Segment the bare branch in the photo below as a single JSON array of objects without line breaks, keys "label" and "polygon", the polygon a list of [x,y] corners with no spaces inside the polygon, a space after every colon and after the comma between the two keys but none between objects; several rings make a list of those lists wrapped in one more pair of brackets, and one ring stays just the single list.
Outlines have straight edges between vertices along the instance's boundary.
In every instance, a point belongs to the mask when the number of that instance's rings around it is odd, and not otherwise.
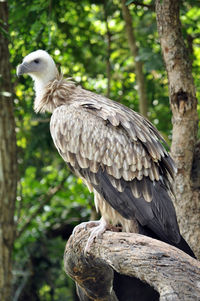
[{"label": "bare branch", "polygon": [[34,118],[30,120],[32,121],[31,122],[45,123],[49,123],[50,122],[50,118]]},{"label": "bare branch", "polygon": [[102,239],[98,238],[92,245],[89,256],[85,257],[83,251],[89,236],[89,234],[86,230],[82,230],[69,238],[67,243],[64,256],[65,269],[67,274],[77,282],[89,299],[94,300],[116,300],[112,286],[113,269],[118,273],[131,276],[136,277],[146,282],[157,290],[160,295],[160,300],[164,301],[171,300],[192,301],[199,300],[200,296],[200,263],[180,250],[163,242],[142,235],[131,233],[117,233],[108,231],[104,234]]}]

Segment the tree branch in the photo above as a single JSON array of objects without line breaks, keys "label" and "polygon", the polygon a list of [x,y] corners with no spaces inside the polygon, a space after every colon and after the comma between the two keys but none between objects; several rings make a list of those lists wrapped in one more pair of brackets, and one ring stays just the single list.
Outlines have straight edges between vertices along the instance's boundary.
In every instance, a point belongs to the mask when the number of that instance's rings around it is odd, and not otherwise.
[{"label": "tree branch", "polygon": [[65,270],[68,275],[76,281],[89,298],[84,300],[117,300],[112,287],[113,273],[113,269],[118,273],[131,276],[136,277],[146,282],[157,290],[160,295],[160,300],[164,301],[171,300],[192,301],[199,300],[200,296],[200,263],[180,250],[163,242],[142,235],[131,233],[119,233],[107,231],[104,235],[102,239],[96,239],[91,248],[89,256],[85,257],[83,252],[90,233],[85,230],[82,230],[69,238],[66,247],[64,257]]}]

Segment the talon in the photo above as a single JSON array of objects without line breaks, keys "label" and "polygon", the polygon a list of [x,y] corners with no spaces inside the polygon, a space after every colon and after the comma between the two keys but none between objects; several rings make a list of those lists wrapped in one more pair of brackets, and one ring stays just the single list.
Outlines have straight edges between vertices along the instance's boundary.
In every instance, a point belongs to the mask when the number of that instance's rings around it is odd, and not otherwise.
[{"label": "talon", "polygon": [[101,237],[106,230],[107,230],[108,228],[109,230],[111,225],[106,222],[102,217],[97,223],[95,228],[91,230],[91,233],[87,242],[84,250],[84,254],[87,255],[89,253],[90,249],[91,246],[95,239]]},{"label": "talon", "polygon": [[[90,235],[87,242],[84,251],[84,255],[85,253],[86,257],[90,250],[90,248],[92,244],[95,240],[96,238],[100,238],[106,230],[110,230],[112,231],[119,232],[121,229],[121,227],[117,227],[112,225],[107,222],[102,218],[98,221],[94,221],[84,222],[76,226],[73,230],[72,235],[74,235],[82,230],[82,229],[91,231]],[[95,229],[92,229],[93,228]]]},{"label": "talon", "polygon": [[77,233],[81,231],[82,229],[87,230],[90,228],[91,228],[95,227],[99,225],[100,221],[91,221],[87,222],[83,222],[80,224],[74,227],[73,232],[72,230],[72,235],[76,235],[74,234]]}]

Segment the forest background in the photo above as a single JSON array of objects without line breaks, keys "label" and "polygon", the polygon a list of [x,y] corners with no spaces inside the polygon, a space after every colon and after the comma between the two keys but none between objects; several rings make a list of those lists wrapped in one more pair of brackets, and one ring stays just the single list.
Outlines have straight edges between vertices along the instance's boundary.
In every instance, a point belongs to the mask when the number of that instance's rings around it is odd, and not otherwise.
[{"label": "forest background", "polygon": [[[108,97],[144,114],[159,130],[170,146],[172,136],[172,115],[169,103],[168,82],[167,75],[163,61],[156,23],[155,2],[150,0],[138,1],[130,1],[129,11],[132,22],[131,26],[132,40],[127,33],[128,20],[122,8],[124,1],[114,0],[110,1],[86,0],[81,1],[49,0],[9,0],[7,4],[9,29],[5,29],[3,25],[4,15],[0,21],[0,34],[8,39],[11,78],[13,93],[15,125],[17,144],[17,170],[13,174],[17,181],[17,193],[14,220],[15,229],[14,250],[12,257],[13,288],[12,293],[14,301],[25,300],[37,301],[61,300],[76,300],[73,281],[65,275],[63,268],[63,253],[66,242],[71,233],[74,226],[95,217],[93,198],[81,181],[73,176],[57,153],[49,133],[49,125],[50,115],[36,115],[33,111],[33,104],[34,96],[33,85],[30,78],[26,77],[18,79],[16,75],[16,67],[27,54],[37,49],[45,49],[52,55],[65,77],[71,77],[79,84],[85,88]],[[197,100],[200,96],[200,3],[196,0],[181,1],[180,12],[180,19],[182,23],[182,33],[192,64],[192,72],[196,89]],[[196,190],[200,187],[197,167],[198,161],[193,164],[194,175],[193,184]],[[194,248],[196,238],[188,234],[190,242]],[[7,91],[1,90],[2,97],[8,97]],[[195,212],[190,212],[187,217],[192,219]],[[197,110],[199,115],[200,108],[197,103]]]}]

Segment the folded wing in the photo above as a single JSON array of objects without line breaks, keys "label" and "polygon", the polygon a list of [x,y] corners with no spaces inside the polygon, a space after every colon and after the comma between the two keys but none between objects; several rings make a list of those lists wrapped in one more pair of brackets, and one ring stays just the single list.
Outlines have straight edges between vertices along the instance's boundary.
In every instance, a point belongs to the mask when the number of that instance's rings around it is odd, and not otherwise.
[{"label": "folded wing", "polygon": [[170,196],[171,192],[169,177],[174,175],[175,168],[173,162],[161,143],[162,138],[151,123],[138,114],[119,104],[108,100],[105,98],[89,92],[89,100],[87,94],[87,99],[82,95],[69,105],[63,105],[57,108],[52,115],[50,127],[52,136],[55,144],[60,154],[75,173],[85,179],[86,183],[95,190],[118,212],[126,219],[132,219],[136,218],[140,225],[148,228],[152,231],[161,239],[167,242],[177,244],[180,240],[180,235],[175,212]]}]

